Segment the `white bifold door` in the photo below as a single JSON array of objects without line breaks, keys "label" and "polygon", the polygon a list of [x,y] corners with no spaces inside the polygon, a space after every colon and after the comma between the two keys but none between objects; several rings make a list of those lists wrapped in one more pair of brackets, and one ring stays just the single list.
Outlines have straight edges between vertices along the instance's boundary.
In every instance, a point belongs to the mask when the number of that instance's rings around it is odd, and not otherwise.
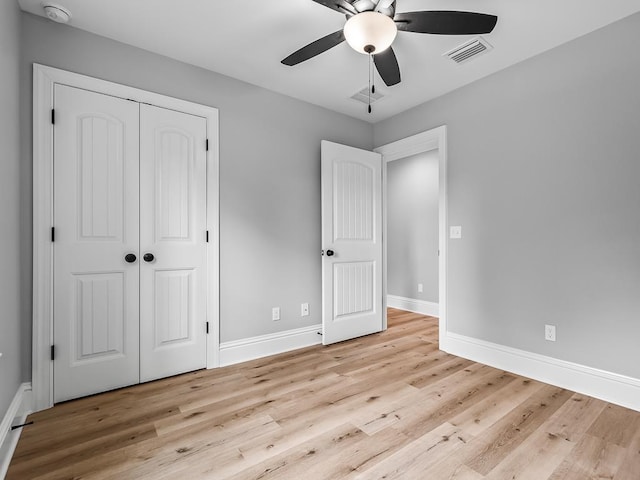
[{"label": "white bifold door", "polygon": [[321,147],[323,268],[322,273],[323,297],[323,341],[325,345],[381,331],[383,326],[382,269],[382,161],[380,154],[322,140]]},{"label": "white bifold door", "polygon": [[204,118],[66,86],[55,85],[54,159],[54,243],[54,398],[56,402],[206,367],[206,122]]}]

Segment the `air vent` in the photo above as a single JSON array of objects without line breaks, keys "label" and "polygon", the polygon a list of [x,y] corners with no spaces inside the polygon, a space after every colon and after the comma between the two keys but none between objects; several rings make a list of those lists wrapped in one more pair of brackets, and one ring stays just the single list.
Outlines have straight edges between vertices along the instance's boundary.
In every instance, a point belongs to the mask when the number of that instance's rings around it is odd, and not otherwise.
[{"label": "air vent", "polygon": [[[369,87],[365,87],[356,93],[352,96],[350,98],[365,104],[369,104]],[[375,93],[371,94],[371,104],[379,100],[385,96],[377,89],[376,89]]]},{"label": "air vent", "polygon": [[447,52],[442,55],[448,57],[455,62],[459,64],[466,62],[473,58],[485,53],[493,48],[483,37],[477,37]]}]

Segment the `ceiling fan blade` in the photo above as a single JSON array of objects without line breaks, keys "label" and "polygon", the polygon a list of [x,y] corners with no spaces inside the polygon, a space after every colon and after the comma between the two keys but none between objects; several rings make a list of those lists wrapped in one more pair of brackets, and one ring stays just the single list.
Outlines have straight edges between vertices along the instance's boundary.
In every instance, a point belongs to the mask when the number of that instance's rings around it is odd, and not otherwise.
[{"label": "ceiling fan blade", "polygon": [[420,11],[416,12],[397,13],[394,18],[399,31],[422,33],[450,35],[485,34],[489,33],[494,29],[498,17],[494,15],[471,12],[455,11]]},{"label": "ceiling fan blade", "polygon": [[352,5],[350,0],[312,0],[317,3],[343,14],[349,14],[354,15],[358,13]]},{"label": "ceiling fan blade", "polygon": [[399,66],[393,49],[390,47],[386,50],[373,56],[374,63],[381,77],[387,86],[393,86],[401,82]]},{"label": "ceiling fan blade", "polygon": [[296,65],[330,49],[345,41],[343,30],[339,30],[315,41],[296,51],[281,61],[282,64],[290,66]]}]

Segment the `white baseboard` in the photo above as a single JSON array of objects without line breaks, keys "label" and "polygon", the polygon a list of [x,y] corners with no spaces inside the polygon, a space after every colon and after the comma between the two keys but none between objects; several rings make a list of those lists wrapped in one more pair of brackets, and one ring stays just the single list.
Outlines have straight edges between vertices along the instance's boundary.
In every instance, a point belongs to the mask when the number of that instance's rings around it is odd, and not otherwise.
[{"label": "white baseboard", "polygon": [[640,412],[640,379],[626,376],[546,356],[504,346],[469,337],[447,332],[441,340],[440,349],[452,354],[553,385],[590,396],[635,410]]},{"label": "white baseboard", "polygon": [[226,366],[271,355],[322,343],[322,338],[319,334],[322,330],[322,325],[314,325],[312,326],[238,340],[220,343],[220,366]]},{"label": "white baseboard", "polygon": [[31,383],[23,383],[19,387],[0,425],[0,479],[4,479],[17,444],[22,429],[18,429],[11,431],[11,426],[24,423],[27,416],[32,410]]},{"label": "white baseboard", "polygon": [[387,295],[387,306],[393,308],[409,311],[435,317],[439,317],[439,304],[432,302],[404,297],[393,295]]}]

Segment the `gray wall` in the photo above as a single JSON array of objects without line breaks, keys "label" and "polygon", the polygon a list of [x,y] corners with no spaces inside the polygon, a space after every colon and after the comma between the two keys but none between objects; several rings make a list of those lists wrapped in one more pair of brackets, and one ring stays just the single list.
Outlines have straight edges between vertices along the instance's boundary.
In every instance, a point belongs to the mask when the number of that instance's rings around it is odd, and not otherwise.
[{"label": "gray wall", "polygon": [[[449,225],[463,225],[463,239],[449,241],[448,313],[449,331],[634,377],[640,379],[640,187],[640,55],[628,55],[628,46],[640,44],[640,14],[635,15],[375,125],[374,141],[377,146],[444,124],[448,125],[448,149]],[[544,323],[557,325],[557,342],[544,342]]]},{"label": "gray wall", "polygon": [[[439,190],[438,171],[438,150],[434,150],[387,163],[387,294],[438,303],[438,194]],[[418,292],[418,283],[423,284],[423,293]]]},{"label": "gray wall", "polygon": [[20,165],[19,121],[20,113],[18,100],[19,84],[19,65],[20,13],[16,2],[8,2],[0,18],[0,119],[0,227],[0,287],[0,351],[3,355],[0,359],[0,420],[3,418],[22,380],[21,367],[21,350],[20,331],[21,319],[29,318],[25,312],[21,310],[20,297],[21,260],[20,255],[20,219],[22,212],[19,200],[21,186],[19,181]]},{"label": "gray wall", "polygon": [[[220,177],[221,341],[228,341],[316,324],[321,322],[320,145],[322,139],[370,149],[373,142],[373,128],[370,124],[239,81],[70,27],[56,24],[39,17],[22,14],[22,32],[21,99],[25,115],[22,124],[23,159],[21,180],[24,248],[22,252],[25,268],[31,259],[31,209],[31,108],[32,62],[40,63],[216,107],[220,110]],[[25,309],[30,305],[31,277],[24,278],[22,301]],[[310,302],[310,317],[300,318],[301,302]],[[281,307],[281,321],[271,321],[271,309],[274,305]],[[30,326],[22,341],[26,348],[30,345]],[[30,378],[30,364],[25,360],[24,378]]]}]

